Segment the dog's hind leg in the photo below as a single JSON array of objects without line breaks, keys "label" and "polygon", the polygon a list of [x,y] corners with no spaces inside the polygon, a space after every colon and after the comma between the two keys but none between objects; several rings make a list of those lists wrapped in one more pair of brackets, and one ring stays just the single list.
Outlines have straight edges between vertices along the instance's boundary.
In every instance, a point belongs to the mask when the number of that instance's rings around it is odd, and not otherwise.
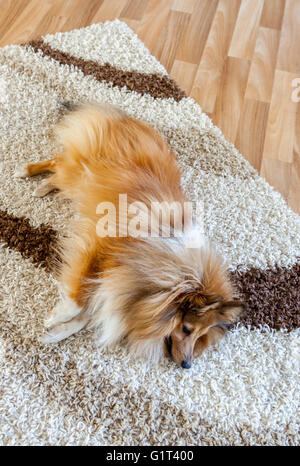
[{"label": "dog's hind leg", "polygon": [[24,164],[18,167],[15,172],[15,176],[18,177],[22,178],[31,177],[40,174],[48,172],[55,172],[57,163],[58,157],[56,157],[45,161],[34,163]]},{"label": "dog's hind leg", "polygon": [[33,196],[36,197],[43,197],[54,190],[56,190],[57,189],[55,185],[53,184],[47,179],[40,183],[33,193]]},{"label": "dog's hind leg", "polygon": [[[19,167],[17,169],[14,176],[22,178],[30,177],[48,172],[55,173],[58,157],[56,157],[49,160],[44,161],[35,163],[26,164]],[[33,196],[38,197],[43,197],[52,191],[57,189],[54,183],[53,184],[52,180],[54,176],[49,178],[44,181],[37,187],[33,193]]]}]

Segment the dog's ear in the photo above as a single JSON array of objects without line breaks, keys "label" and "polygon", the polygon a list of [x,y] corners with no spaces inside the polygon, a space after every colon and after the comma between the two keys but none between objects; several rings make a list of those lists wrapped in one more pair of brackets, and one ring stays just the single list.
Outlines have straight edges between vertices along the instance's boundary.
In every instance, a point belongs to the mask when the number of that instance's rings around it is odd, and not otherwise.
[{"label": "dog's ear", "polygon": [[245,308],[245,306],[242,301],[238,300],[223,300],[218,310],[218,312],[221,322],[228,322],[232,323],[236,322]]}]

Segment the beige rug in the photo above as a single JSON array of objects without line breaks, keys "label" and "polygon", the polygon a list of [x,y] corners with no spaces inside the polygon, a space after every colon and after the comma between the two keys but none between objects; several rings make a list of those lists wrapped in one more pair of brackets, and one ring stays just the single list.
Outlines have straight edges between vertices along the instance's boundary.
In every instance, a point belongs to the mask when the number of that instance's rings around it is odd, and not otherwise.
[{"label": "beige rug", "polygon": [[[0,49],[0,147],[1,169],[0,207],[1,267],[0,299],[1,307],[0,344],[0,443],[6,445],[294,445],[299,444],[299,384],[300,224],[299,217],[290,211],[282,197],[269,186],[222,135],[196,103],[184,94],[126,24],[117,20],[66,33],[58,33],[22,46],[8,46]],[[117,104],[131,115],[153,125],[166,139],[176,153],[182,171],[184,187],[192,200],[204,200],[207,232],[228,259],[233,280],[248,304],[246,315],[237,327],[229,332],[219,346],[209,350],[186,372],[165,359],[150,369],[143,363],[129,359],[124,347],[103,351],[97,347],[91,332],[84,331],[54,346],[38,344],[45,314],[55,305],[58,298],[54,279],[49,271],[52,241],[67,229],[72,212],[70,204],[52,195],[39,199],[32,197],[32,192],[39,181],[14,179],[15,166],[20,163],[48,159],[57,149],[52,130],[59,117],[60,101],[96,100]]]}]

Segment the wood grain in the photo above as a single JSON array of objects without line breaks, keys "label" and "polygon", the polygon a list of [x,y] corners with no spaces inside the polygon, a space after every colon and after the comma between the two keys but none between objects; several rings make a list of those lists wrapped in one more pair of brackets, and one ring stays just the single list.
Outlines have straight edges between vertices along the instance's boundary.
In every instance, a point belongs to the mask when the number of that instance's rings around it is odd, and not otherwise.
[{"label": "wood grain", "polygon": [[265,158],[277,159],[286,162],[292,162],[293,158],[294,140],[295,136],[297,103],[293,102],[291,97],[292,93],[292,82],[296,75],[285,71],[276,70],[275,73],[273,89],[266,131],[264,154]]},{"label": "wood grain", "polygon": [[263,9],[261,17],[260,25],[263,27],[276,29],[280,30],[281,28],[285,4],[285,0],[265,0]]},{"label": "wood grain", "polygon": [[144,14],[149,2],[149,0],[127,0],[127,3],[123,9],[120,13],[121,17],[127,18],[135,20],[141,20]]},{"label": "wood grain", "polygon": [[173,0],[172,7],[171,5],[172,10],[175,10],[187,13],[192,13],[196,4],[197,0]]},{"label": "wood grain", "polygon": [[190,19],[190,14],[178,11],[170,10],[169,14],[160,34],[160,42],[157,42],[160,46],[156,53],[157,58],[159,59],[166,68],[169,73],[171,69],[176,55],[176,53],[179,45],[185,32]]},{"label": "wood grain", "polygon": [[[68,20],[66,17],[47,14],[47,15],[43,16],[34,29],[32,36],[32,38],[37,37],[38,37],[43,34],[46,29],[48,34],[54,34],[57,30],[62,31],[72,30],[72,27],[68,26]],[[22,42],[22,40],[19,41]]]},{"label": "wood grain", "polygon": [[200,63],[198,67],[197,71],[191,92],[191,96],[197,101],[201,103],[203,110],[209,113],[213,112],[222,74],[230,43],[241,0],[220,0],[213,20]]},{"label": "wood grain", "polygon": [[137,33],[139,37],[154,55],[157,57],[160,55],[163,47],[163,43],[161,31],[163,31],[168,19],[173,0],[165,0],[162,3],[161,0],[151,0],[147,8],[138,28],[137,29]]},{"label": "wood grain", "polygon": [[[46,0],[42,2],[35,0],[31,0],[23,4],[23,9],[20,9],[17,17],[14,17],[13,21],[11,21],[11,27],[6,30],[1,38],[0,42],[0,46],[7,44],[5,43],[15,42],[19,43],[27,40],[27,38],[33,38],[35,34],[30,21],[33,17],[37,25],[42,19],[47,14],[51,7],[51,3]],[[14,7],[13,3],[12,5],[13,9]]]},{"label": "wood grain", "polygon": [[[2,0],[0,4],[0,44],[2,42],[3,45],[9,43],[9,35],[7,41],[5,39],[5,35],[8,35],[8,31],[11,30],[15,23],[22,13],[24,9],[24,0]],[[17,43],[16,36],[17,35],[11,34],[11,38],[12,42]]]},{"label": "wood grain", "polygon": [[197,0],[194,6],[194,10],[197,14],[191,16],[189,23],[176,54],[176,59],[192,63],[199,64],[202,54],[209,32],[215,13],[218,4],[217,0]]},{"label": "wood grain", "polygon": [[197,68],[197,65],[191,63],[175,60],[172,67],[171,72],[172,77],[174,78],[176,82],[181,82],[181,87],[189,96],[193,83]]},{"label": "wood grain", "polygon": [[236,146],[239,150],[247,159],[253,167],[260,171],[261,167],[265,137],[265,132],[267,123],[269,108],[269,104],[267,103],[255,100],[245,99],[243,105],[240,117],[238,131],[235,143]]},{"label": "wood grain", "polygon": [[262,11],[264,3],[264,0],[242,0],[242,1],[235,27],[229,51],[229,56],[251,60],[254,50]]},{"label": "wood grain", "polygon": [[[103,0],[103,2],[99,2],[99,7],[97,11],[92,19],[91,23],[103,22],[107,20],[112,20],[120,16],[122,11],[126,5],[127,4],[127,0],[121,0],[115,1],[107,0]],[[87,3],[87,1],[85,1],[85,6]]]},{"label": "wood grain", "polygon": [[244,97],[248,76],[250,64],[249,61],[233,57],[227,57],[224,68],[217,98],[212,116],[213,122],[218,126],[222,128],[223,133],[228,140],[234,143],[236,138]]},{"label": "wood grain", "polygon": [[[67,1],[66,3],[63,16],[58,9],[58,6],[55,2],[47,14],[47,18],[53,17],[61,19],[63,22],[63,29],[64,31],[73,29],[74,19],[78,25],[78,28],[83,27],[88,23],[91,23],[96,13],[99,9],[103,2],[103,0],[90,0],[85,6],[85,8],[82,8],[82,0],[72,0],[73,12],[70,16],[67,7]],[[78,15],[78,11],[81,7],[81,11],[82,10],[79,18],[75,16]],[[41,35],[43,33],[40,25],[40,29],[37,35]],[[70,2],[69,7],[70,9]]]},{"label": "wood grain", "polygon": [[277,54],[280,36],[280,32],[274,29],[260,27],[259,29],[253,58],[251,65],[249,77],[246,91],[245,98],[250,99],[255,99],[264,102],[270,102],[272,94],[273,82],[276,64]]},{"label": "wood grain", "polygon": [[288,199],[290,183],[291,171],[291,164],[289,163],[274,159],[265,158],[263,159],[261,173],[262,175],[275,189],[281,193],[285,200]]},{"label": "wood grain", "polygon": [[300,37],[300,29],[299,25],[300,19],[300,4],[299,0],[286,0],[280,40],[277,68],[283,70],[296,73],[300,73],[300,55],[299,51]]},{"label": "wood grain", "polygon": [[[203,109],[259,172],[284,195],[292,209],[300,213],[300,113],[297,92],[292,85],[293,79],[300,78],[300,0],[63,0],[0,0],[0,45],[24,42],[42,35],[87,26],[93,23],[119,18],[127,23],[138,35],[153,55],[157,57],[183,89],[200,104]],[[291,96],[294,90],[296,98],[293,103]]]}]

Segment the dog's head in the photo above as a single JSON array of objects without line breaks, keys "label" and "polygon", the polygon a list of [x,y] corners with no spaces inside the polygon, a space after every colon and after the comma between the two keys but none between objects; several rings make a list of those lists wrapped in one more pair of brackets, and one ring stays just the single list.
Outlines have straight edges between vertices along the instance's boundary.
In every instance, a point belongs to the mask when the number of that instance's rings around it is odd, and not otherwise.
[{"label": "dog's head", "polygon": [[228,276],[226,264],[220,256],[208,242],[204,242],[201,247],[192,249],[186,248],[183,242],[174,243],[170,241],[164,242],[158,240],[157,242],[146,242],[135,246],[131,254],[125,254],[126,267],[124,269],[124,278],[117,283],[129,283],[131,291],[134,286],[134,295],[130,305],[130,311],[126,313],[128,341],[135,354],[145,354],[151,359],[157,359],[163,350],[166,355],[166,347],[169,354],[178,365],[186,368],[190,367],[193,359],[201,354],[201,347],[205,345],[205,334],[213,343],[220,330],[210,330],[215,327],[224,330],[226,326],[237,321],[243,307],[241,301],[235,299],[235,294]]},{"label": "dog's head", "polygon": [[193,359],[201,355],[202,351],[211,344],[216,343],[223,334],[228,326],[237,321],[244,307],[243,303],[239,300],[225,299],[221,296],[217,297],[213,296],[204,296],[200,294],[192,296],[185,296],[183,302],[179,306],[179,321],[165,341],[167,352],[172,359],[180,366],[187,369],[191,367]]}]

